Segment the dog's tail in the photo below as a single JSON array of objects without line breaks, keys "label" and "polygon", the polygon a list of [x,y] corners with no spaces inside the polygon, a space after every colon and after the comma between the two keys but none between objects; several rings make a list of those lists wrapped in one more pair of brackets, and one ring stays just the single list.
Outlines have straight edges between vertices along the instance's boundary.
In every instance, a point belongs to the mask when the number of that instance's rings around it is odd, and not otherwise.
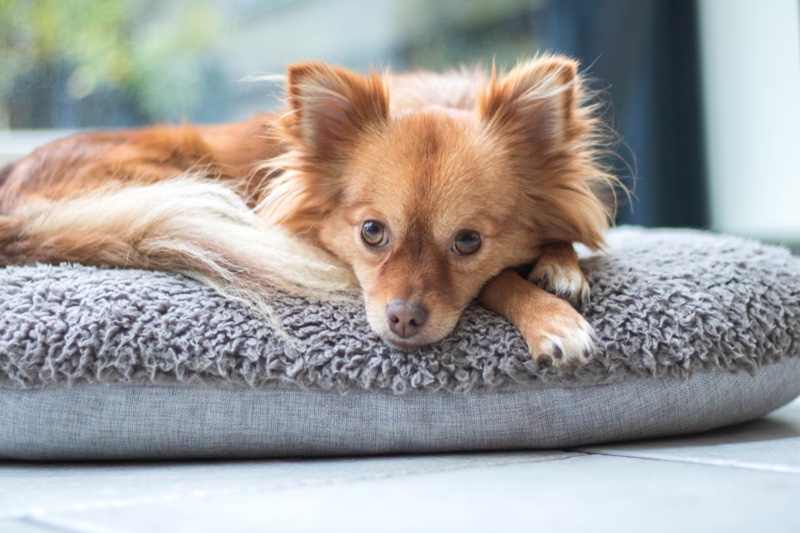
[{"label": "dog's tail", "polygon": [[244,303],[263,314],[271,315],[269,300],[275,289],[324,298],[351,298],[357,286],[351,271],[323,252],[275,227],[265,226],[234,191],[222,184],[190,176],[183,177],[147,185],[110,186],[79,197],[31,205],[8,215],[0,215],[0,265],[17,264],[75,262],[90,265],[104,265],[176,272],[202,281],[226,296]]}]

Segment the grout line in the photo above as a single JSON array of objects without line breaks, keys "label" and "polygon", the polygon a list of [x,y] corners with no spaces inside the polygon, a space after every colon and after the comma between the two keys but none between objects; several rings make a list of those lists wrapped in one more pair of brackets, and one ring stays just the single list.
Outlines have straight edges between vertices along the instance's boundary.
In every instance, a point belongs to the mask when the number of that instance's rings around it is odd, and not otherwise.
[{"label": "grout line", "polygon": [[621,457],[625,458],[680,463],[697,464],[715,467],[735,468],[745,470],[753,470],[774,473],[800,475],[800,467],[776,465],[766,465],[758,463],[746,462],[730,459],[708,460],[662,456],[645,456],[621,453],[604,452],[581,448],[573,450],[590,455],[596,455],[612,457]]}]

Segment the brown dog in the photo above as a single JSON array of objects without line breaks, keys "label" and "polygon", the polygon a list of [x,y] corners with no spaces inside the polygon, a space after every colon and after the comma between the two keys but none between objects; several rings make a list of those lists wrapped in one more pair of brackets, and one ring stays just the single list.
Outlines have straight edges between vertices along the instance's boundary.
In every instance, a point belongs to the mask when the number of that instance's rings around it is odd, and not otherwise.
[{"label": "brown dog", "polygon": [[0,173],[0,264],[67,261],[180,272],[205,281],[227,295],[269,312],[265,300],[273,287],[328,297],[347,292],[358,281],[370,326],[384,340],[407,349],[440,340],[454,328],[464,308],[476,299],[509,319],[523,333],[534,357],[553,358],[558,366],[583,363],[593,350],[591,326],[567,303],[521,278],[509,268],[536,262],[530,279],[575,304],[589,295],[571,243],[580,242],[594,250],[602,246],[610,214],[598,194],[616,182],[599,164],[600,124],[587,100],[575,61],[560,57],[544,57],[523,63],[504,75],[469,72],[362,75],[316,62],[289,67],[287,83],[288,109],[280,114],[259,116],[243,123],[206,127],[177,126],[82,135],[50,143]]}]

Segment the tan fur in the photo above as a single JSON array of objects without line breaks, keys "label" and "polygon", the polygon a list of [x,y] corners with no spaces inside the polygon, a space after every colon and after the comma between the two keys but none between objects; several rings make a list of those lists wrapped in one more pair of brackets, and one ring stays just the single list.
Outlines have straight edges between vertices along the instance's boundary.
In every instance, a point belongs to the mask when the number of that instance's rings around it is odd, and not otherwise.
[{"label": "tan fur", "polygon": [[[9,170],[0,190],[0,264],[69,261],[180,272],[195,277],[269,315],[269,294],[274,287],[326,297],[348,294],[358,281],[372,328],[387,341],[410,348],[438,340],[453,330],[464,308],[480,293],[489,306],[509,317],[520,328],[537,356],[573,361],[585,358],[588,325],[568,305],[504,271],[535,260],[578,273],[576,258],[565,251],[573,241],[600,249],[610,214],[599,194],[615,182],[600,164],[602,129],[572,60],[544,56],[488,78],[476,70],[445,73],[377,74],[362,75],[314,61],[288,68],[287,111],[236,124],[212,127],[181,126],[79,136],[44,146]],[[424,308],[426,320],[413,335],[399,334],[389,310],[393,301]],[[360,234],[365,221],[378,221],[386,231],[385,246],[368,246]],[[480,235],[480,248],[472,255],[457,254],[453,241],[465,230]]]}]

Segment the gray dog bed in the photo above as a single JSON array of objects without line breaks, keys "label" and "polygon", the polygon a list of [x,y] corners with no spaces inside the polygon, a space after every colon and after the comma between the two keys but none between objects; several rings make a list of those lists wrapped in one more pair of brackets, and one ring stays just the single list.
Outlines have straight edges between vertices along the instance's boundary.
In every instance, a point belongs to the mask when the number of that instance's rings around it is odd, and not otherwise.
[{"label": "gray dog bed", "polygon": [[409,353],[382,344],[369,329],[361,306],[323,303],[281,296],[276,310],[292,340],[289,344],[266,323],[190,279],[162,273],[67,266],[12,267],[0,270],[0,457],[20,459],[101,459],[286,456],[560,447],[705,430],[758,417],[800,395],[800,260],[782,249],[736,238],[691,231],[652,231],[621,227],[610,232],[608,252],[581,260],[593,291],[585,315],[599,335],[601,350],[593,362],[569,374],[531,360],[522,337],[500,317],[475,305],[466,311],[457,329],[442,343]]}]

